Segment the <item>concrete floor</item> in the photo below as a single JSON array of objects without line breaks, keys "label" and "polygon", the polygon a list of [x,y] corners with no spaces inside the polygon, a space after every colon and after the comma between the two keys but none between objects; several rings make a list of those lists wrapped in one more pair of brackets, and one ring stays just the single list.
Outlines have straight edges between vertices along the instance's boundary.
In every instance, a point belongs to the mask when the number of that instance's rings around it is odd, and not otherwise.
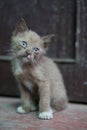
[{"label": "concrete floor", "polygon": [[16,111],[16,107],[20,104],[20,100],[15,98],[6,98],[0,97],[0,130],[87,130],[87,105],[85,105],[69,104],[68,108],[67,109],[60,112],[58,112],[54,114],[54,118],[50,120],[41,120],[37,118],[38,112],[32,112],[28,114],[17,114]]}]

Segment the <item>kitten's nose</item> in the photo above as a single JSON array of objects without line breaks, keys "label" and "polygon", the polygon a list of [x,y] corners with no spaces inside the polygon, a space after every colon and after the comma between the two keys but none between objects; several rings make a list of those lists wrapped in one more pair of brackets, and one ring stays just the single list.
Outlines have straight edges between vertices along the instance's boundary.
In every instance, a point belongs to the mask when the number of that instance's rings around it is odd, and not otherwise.
[{"label": "kitten's nose", "polygon": [[32,55],[31,54],[30,50],[26,50],[26,54],[28,55]]}]

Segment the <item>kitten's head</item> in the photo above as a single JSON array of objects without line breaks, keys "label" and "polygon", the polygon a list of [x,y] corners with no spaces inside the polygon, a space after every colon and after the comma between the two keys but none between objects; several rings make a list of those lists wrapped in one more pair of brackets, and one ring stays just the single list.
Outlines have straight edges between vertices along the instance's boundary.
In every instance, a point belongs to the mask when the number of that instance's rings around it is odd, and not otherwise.
[{"label": "kitten's head", "polygon": [[54,37],[54,35],[49,35],[41,37],[35,32],[30,30],[28,30],[28,28],[23,18],[21,18],[17,24],[12,36],[12,42],[11,46],[14,56],[14,57],[19,59],[23,62],[36,63],[45,52],[46,52],[48,45]]}]

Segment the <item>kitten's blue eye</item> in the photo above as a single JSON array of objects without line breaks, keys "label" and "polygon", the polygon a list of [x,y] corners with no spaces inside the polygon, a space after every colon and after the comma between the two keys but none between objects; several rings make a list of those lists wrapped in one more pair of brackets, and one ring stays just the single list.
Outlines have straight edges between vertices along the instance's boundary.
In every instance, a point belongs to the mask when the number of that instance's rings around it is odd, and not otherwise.
[{"label": "kitten's blue eye", "polygon": [[24,48],[28,47],[27,46],[27,42],[23,41],[19,43],[21,44],[20,45]]},{"label": "kitten's blue eye", "polygon": [[39,52],[39,48],[33,48],[34,52],[34,53],[38,53]]}]

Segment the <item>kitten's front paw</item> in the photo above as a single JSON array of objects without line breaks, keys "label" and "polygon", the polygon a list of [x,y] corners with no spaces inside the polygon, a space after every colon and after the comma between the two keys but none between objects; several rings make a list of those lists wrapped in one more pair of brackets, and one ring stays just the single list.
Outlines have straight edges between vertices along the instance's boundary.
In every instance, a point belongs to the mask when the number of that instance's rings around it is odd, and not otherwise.
[{"label": "kitten's front paw", "polygon": [[47,119],[52,119],[53,117],[53,115],[51,111],[47,111],[49,112],[43,112],[39,113],[39,118],[42,119],[49,120]]},{"label": "kitten's front paw", "polygon": [[37,109],[37,107],[33,104],[31,104],[31,108],[30,106],[31,111],[36,111]]},{"label": "kitten's front paw", "polygon": [[28,113],[29,112],[28,108],[26,109],[25,109],[21,106],[20,105],[17,109],[17,113],[24,114]]},{"label": "kitten's front paw", "polygon": [[26,113],[22,106],[19,106],[17,109],[17,113],[23,114]]},{"label": "kitten's front paw", "polygon": [[22,70],[20,69],[16,69],[14,73],[17,77],[18,76],[22,74]]}]

